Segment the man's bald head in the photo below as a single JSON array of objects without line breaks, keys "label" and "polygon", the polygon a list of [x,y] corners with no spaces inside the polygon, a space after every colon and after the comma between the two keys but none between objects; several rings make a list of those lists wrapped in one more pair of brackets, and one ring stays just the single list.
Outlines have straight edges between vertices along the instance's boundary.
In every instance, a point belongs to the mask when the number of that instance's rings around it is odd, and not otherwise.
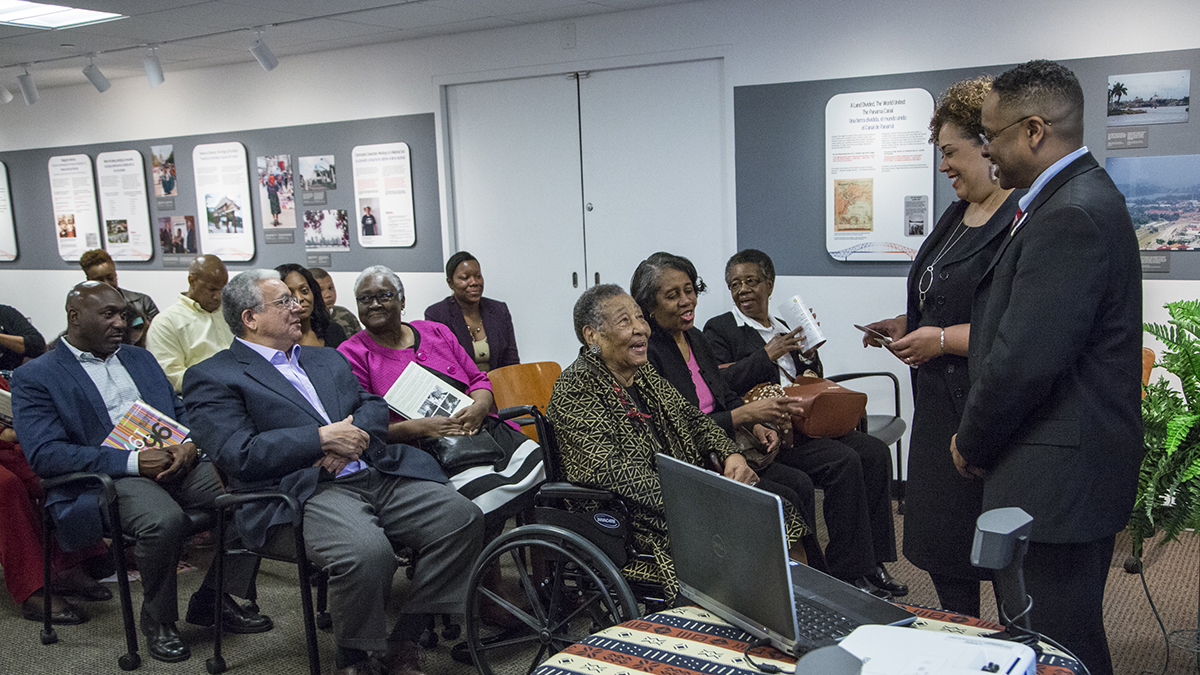
[{"label": "man's bald head", "polygon": [[228,281],[228,272],[226,266],[218,257],[206,254],[196,257],[189,266],[188,275],[189,289],[186,295],[195,301],[207,312],[216,312],[221,306],[221,293]]},{"label": "man's bald head", "polygon": [[115,352],[124,338],[126,327],[124,314],[126,305],[125,297],[116,289],[103,282],[85,281],[72,288],[67,297],[66,308],[68,322],[67,339],[71,345],[82,351],[89,352],[100,358],[105,358]]}]

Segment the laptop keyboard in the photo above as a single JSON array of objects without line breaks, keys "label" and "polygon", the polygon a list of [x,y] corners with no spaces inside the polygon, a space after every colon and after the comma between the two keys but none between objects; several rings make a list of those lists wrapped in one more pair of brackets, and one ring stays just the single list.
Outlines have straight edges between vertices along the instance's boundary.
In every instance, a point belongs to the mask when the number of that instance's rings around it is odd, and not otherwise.
[{"label": "laptop keyboard", "polygon": [[849,635],[860,623],[829,608],[799,596],[793,596],[797,616],[798,630],[797,643],[802,644],[808,643],[812,647],[828,645]]}]

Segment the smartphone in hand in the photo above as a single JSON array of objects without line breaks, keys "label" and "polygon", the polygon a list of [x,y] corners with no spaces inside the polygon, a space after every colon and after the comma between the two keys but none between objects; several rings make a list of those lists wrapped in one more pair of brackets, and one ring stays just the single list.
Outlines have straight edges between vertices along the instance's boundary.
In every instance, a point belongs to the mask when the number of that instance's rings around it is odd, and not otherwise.
[{"label": "smartphone in hand", "polygon": [[893,342],[892,338],[877,331],[860,325],[854,324],[854,327],[867,334],[878,347],[887,347]]}]

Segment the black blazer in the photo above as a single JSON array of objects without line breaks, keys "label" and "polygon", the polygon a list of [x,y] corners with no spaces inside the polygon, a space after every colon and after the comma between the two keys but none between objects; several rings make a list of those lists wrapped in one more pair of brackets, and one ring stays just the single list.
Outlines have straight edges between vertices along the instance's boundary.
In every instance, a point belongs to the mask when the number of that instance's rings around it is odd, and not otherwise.
[{"label": "black blazer", "polygon": [[[694,327],[687,331],[693,358],[697,363],[703,380],[709,388],[714,400],[714,410],[707,415],[732,438],[734,434],[731,411],[743,404],[741,398],[730,389],[721,374],[718,363],[703,333]],[[657,371],[669,382],[693,405],[698,406],[699,398],[688,367],[673,338],[668,332],[656,326],[652,332],[648,344],[648,359]]]},{"label": "black blazer", "polygon": [[[520,363],[511,316],[504,302],[484,297],[480,301],[480,314],[488,341],[490,357],[488,367],[492,369]],[[474,359],[474,350],[470,334],[461,309],[453,296],[449,296],[426,308],[424,315],[425,320],[441,323],[449,327],[468,355]]]},{"label": "black blazer", "polygon": [[1089,153],[1069,164],[1047,183],[1031,204],[1024,223],[1004,243],[978,285],[973,302],[970,347],[971,388],[956,442],[966,461],[989,471],[984,484],[984,509],[1018,505],[1034,517],[1032,540],[1047,543],[1089,542],[1117,532],[1126,525],[1133,504],[1143,447],[1140,401],[1142,293],[1138,245],[1123,196]]},{"label": "black blazer", "polygon": [[[777,364],[769,358],[765,349],[766,343],[758,331],[747,325],[738,325],[732,311],[709,319],[704,328],[704,333],[719,364],[732,364],[722,370],[722,374],[732,390],[742,396],[759,383],[779,383],[779,369]],[[818,354],[814,354],[813,362],[805,364],[794,351],[791,355],[798,374],[810,369],[822,376],[823,368]]]},{"label": "black blazer", "polygon": [[[953,248],[935,265],[934,273],[938,278],[927,296],[924,311],[919,306],[919,285],[922,274],[943,249],[970,204],[964,200],[957,201],[946,210],[913,261],[908,277],[907,332],[913,332],[922,325],[934,325],[942,328],[970,322],[975,287],[1008,234],[1020,199],[1027,191],[1022,189],[1013,191],[987,222]],[[936,401],[939,410],[949,413],[946,406],[953,406],[954,416],[961,417],[970,385],[967,357],[946,354],[929,361],[918,369],[911,369],[915,397],[920,400],[922,387],[949,392],[950,399]]]},{"label": "black blazer", "polygon": [[[298,390],[265,358],[235,339],[231,347],[186,370],[183,382],[184,401],[191,419],[191,436],[211,455],[233,490],[278,487],[304,503],[315,491],[318,481],[333,479],[329,473],[312,465],[322,456],[319,428],[327,423]],[[331,421],[335,422],[353,414],[353,425],[370,433],[370,443],[360,458],[383,473],[446,483],[445,474],[432,456],[412,446],[386,443],[389,412],[383,398],[364,391],[341,352],[325,347],[301,347],[299,359]],[[285,505],[275,502],[257,503],[238,509],[237,520],[242,535],[253,547],[261,547],[271,526],[291,521],[291,514]]]}]

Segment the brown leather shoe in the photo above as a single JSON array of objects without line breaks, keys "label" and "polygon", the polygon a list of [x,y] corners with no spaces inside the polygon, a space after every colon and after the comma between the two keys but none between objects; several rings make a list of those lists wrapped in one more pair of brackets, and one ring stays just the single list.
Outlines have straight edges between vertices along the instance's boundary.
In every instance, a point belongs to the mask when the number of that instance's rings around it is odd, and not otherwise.
[{"label": "brown leather shoe", "polygon": [[385,664],[388,668],[387,672],[391,675],[425,675],[421,663],[421,650],[417,642],[406,641],[402,642],[388,642],[388,651]]}]

